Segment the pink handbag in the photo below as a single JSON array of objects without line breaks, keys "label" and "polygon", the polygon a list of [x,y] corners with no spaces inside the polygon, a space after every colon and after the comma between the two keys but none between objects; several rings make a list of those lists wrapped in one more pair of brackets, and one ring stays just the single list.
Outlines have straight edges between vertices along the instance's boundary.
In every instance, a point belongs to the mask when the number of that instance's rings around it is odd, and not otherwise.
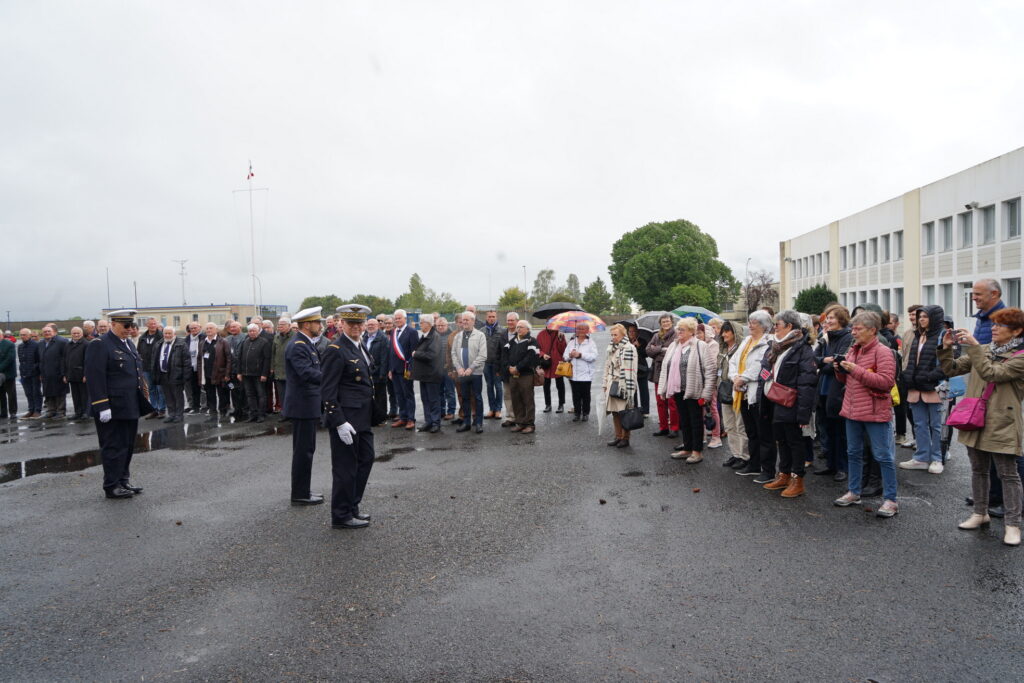
[{"label": "pink handbag", "polygon": [[970,397],[961,399],[951,411],[946,421],[947,425],[962,431],[976,431],[984,428],[987,403],[995,387],[995,383],[989,383],[980,398]]}]

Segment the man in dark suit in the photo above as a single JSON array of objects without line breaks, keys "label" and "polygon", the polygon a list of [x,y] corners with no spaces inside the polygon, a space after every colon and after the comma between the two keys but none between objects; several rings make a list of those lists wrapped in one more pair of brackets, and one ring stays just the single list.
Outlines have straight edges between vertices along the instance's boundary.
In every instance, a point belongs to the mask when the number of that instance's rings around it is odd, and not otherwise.
[{"label": "man in dark suit", "polygon": [[323,328],[321,306],[301,310],[292,318],[298,325],[298,330],[285,349],[286,390],[282,414],[292,422],[293,449],[291,475],[291,501],[293,505],[315,505],[323,503],[323,495],[310,493],[312,463],[316,447],[316,430],[322,414],[321,384],[322,380],[321,361],[313,339],[321,334]]},{"label": "man in dark suit", "polygon": [[149,413],[152,409],[145,394],[141,360],[135,347],[128,338],[134,323],[135,310],[122,310],[109,313],[112,330],[87,346],[85,356],[85,369],[86,383],[97,432],[104,474],[103,487],[107,498],[116,499],[129,498],[142,492],[142,487],[131,486],[129,478],[129,469],[138,429],[138,422],[141,412]]},{"label": "man in dark suit", "polygon": [[358,529],[367,527],[371,516],[360,512],[359,507],[374,460],[374,441],[372,429],[374,406],[372,362],[361,342],[361,336],[369,309],[359,304],[347,304],[336,309],[341,318],[342,330],[328,347],[324,357],[322,395],[324,407],[324,422],[330,435],[333,480],[331,508],[332,529]]},{"label": "man in dark suit", "polygon": [[379,322],[373,318],[368,318],[365,324],[365,331],[362,336],[362,343],[372,361],[372,373],[374,389],[374,399],[378,415],[383,416],[387,414],[388,406],[387,376],[390,339],[384,331],[380,329]]},{"label": "man in dark suit", "polygon": [[398,417],[392,424],[393,429],[403,427],[408,430],[415,429],[415,397],[410,365],[413,351],[419,343],[419,333],[411,326],[407,325],[406,311],[399,309],[394,312],[394,330],[391,336],[391,346],[389,356],[389,376],[394,387],[399,411]]},{"label": "man in dark suit", "polygon": [[72,396],[74,411],[73,419],[81,419],[90,415],[88,395],[85,383],[85,347],[93,340],[85,336],[84,331],[78,327],[73,327],[71,331],[71,339],[67,346],[66,363],[67,380]]},{"label": "man in dark suit", "polygon": [[42,332],[43,340],[39,345],[40,367],[45,412],[42,417],[47,418],[64,417],[66,413],[66,404],[68,391],[66,366],[67,340],[57,334],[57,328],[55,324],[51,323],[43,327]]},{"label": "man in dark suit", "polygon": [[166,404],[167,416],[164,420],[165,423],[182,423],[184,412],[184,397],[185,387],[190,385],[193,373],[188,344],[184,339],[177,339],[175,327],[168,326],[163,329],[163,339],[160,345],[156,348],[153,359],[153,366],[150,371],[154,383],[161,388]]},{"label": "man in dark suit", "polygon": [[244,383],[245,394],[248,400],[249,422],[263,422],[267,404],[266,398],[267,382],[270,375],[272,344],[255,323],[249,323],[247,336],[241,344],[237,355],[238,361],[237,378],[240,383]]},{"label": "man in dark suit", "polygon": [[17,347],[17,352],[20,378],[25,392],[28,405],[27,412],[21,417],[25,419],[35,419],[41,417],[42,401],[40,370],[40,364],[39,343],[31,338],[32,333],[30,329],[24,327],[20,332],[21,343]]}]

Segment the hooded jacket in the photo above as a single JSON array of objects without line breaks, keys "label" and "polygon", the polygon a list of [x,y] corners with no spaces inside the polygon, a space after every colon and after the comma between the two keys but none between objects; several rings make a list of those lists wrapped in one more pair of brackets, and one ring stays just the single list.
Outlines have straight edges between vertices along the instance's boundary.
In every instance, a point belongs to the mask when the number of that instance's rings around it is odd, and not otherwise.
[{"label": "hooded jacket", "polygon": [[821,341],[818,346],[819,388],[819,395],[826,395],[826,417],[834,419],[839,418],[845,392],[845,384],[836,381],[835,363],[824,363],[822,359],[842,354],[847,354],[853,343],[852,333],[849,327],[845,327],[838,330],[830,331],[822,335]]},{"label": "hooded jacket", "polygon": [[[906,367],[902,375],[908,391],[914,390],[923,391],[934,391],[939,382],[946,378],[938,363],[937,350],[939,335],[943,328],[944,313],[941,306],[929,305],[920,309],[929,317],[929,324],[924,345],[921,347],[921,338],[919,334],[915,336],[914,340],[907,352]],[[920,355],[918,349],[920,345]]]}]

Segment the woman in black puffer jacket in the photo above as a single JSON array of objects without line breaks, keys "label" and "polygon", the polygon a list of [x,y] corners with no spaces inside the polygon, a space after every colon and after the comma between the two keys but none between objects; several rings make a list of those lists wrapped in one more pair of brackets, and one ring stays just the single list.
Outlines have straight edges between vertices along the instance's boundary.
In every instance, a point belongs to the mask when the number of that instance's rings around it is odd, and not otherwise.
[{"label": "woman in black puffer jacket", "polygon": [[941,401],[935,388],[946,377],[938,365],[937,354],[940,333],[943,328],[944,311],[941,306],[930,305],[920,308],[917,315],[917,328],[913,343],[907,351],[906,367],[902,375],[907,387],[907,400],[912,412],[917,449],[912,459],[899,464],[900,468],[926,470],[936,475],[943,471],[941,448]]},{"label": "woman in black puffer jacket", "polygon": [[824,312],[824,334],[818,348],[818,365],[819,369],[818,404],[817,408],[825,423],[827,468],[813,471],[817,475],[832,475],[836,481],[846,481],[848,469],[847,463],[846,420],[840,414],[845,393],[845,385],[835,379],[835,356],[845,356],[854,341],[849,327],[850,315],[847,309],[838,303],[828,307]]}]

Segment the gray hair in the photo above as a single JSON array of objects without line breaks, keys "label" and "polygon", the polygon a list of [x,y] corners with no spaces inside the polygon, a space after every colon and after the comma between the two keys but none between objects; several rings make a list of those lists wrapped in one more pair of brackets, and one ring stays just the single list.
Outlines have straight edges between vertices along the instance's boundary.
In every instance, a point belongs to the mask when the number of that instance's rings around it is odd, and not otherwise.
[{"label": "gray hair", "polygon": [[278,323],[278,324],[283,323],[291,323],[291,318],[287,316],[283,316],[279,318]]},{"label": "gray hair", "polygon": [[427,325],[434,326],[434,315],[427,313],[420,315],[419,320],[420,323],[426,323]]},{"label": "gray hair", "polygon": [[506,316],[506,321],[510,317],[517,321],[519,320],[519,315],[518,313],[514,311],[509,311]]},{"label": "gray hair", "polygon": [[407,316],[407,312],[403,309],[396,309],[393,315],[396,316],[400,314],[403,316]]},{"label": "gray hair", "polygon": [[461,320],[468,316],[471,317],[475,322],[476,316],[476,315],[473,311],[466,310],[459,315],[459,319]]},{"label": "gray hair", "polygon": [[169,325],[164,327],[164,332],[165,336],[168,331],[172,333],[172,335],[176,335],[176,329],[172,326]]},{"label": "gray hair", "polygon": [[863,311],[854,316],[851,322],[851,326],[856,325],[877,330],[881,329],[881,317],[876,313],[872,311]]},{"label": "gray hair", "polygon": [[82,324],[83,327],[90,326],[95,327],[95,323],[91,320],[84,320]]},{"label": "gray hair", "polygon": [[748,323],[756,323],[765,331],[769,330],[772,326],[772,318],[768,313],[762,310],[758,310],[749,314],[748,319]]},{"label": "gray hair", "polygon": [[974,284],[977,285],[982,285],[986,287],[991,291],[994,291],[1001,295],[1002,295],[1002,290],[1000,285],[998,281],[994,279],[987,278],[977,280]]},{"label": "gray hair", "polygon": [[[248,330],[260,330],[261,326],[255,323],[250,323],[247,327]],[[234,322],[236,321],[231,321]]]},{"label": "gray hair", "polygon": [[802,329],[802,321],[800,312],[790,309],[779,312],[775,317],[775,322],[781,322],[796,329]]}]

